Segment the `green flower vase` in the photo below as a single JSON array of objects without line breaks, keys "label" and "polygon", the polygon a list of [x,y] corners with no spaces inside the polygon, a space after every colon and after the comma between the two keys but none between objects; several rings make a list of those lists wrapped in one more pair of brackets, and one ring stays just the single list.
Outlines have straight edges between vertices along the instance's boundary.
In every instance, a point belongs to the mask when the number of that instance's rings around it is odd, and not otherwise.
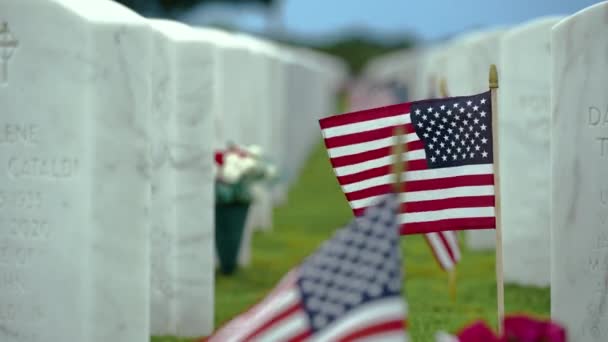
[{"label": "green flower vase", "polygon": [[220,271],[224,274],[229,275],[235,272],[237,268],[239,251],[250,203],[236,203],[216,203],[215,208],[215,242],[220,264]]}]

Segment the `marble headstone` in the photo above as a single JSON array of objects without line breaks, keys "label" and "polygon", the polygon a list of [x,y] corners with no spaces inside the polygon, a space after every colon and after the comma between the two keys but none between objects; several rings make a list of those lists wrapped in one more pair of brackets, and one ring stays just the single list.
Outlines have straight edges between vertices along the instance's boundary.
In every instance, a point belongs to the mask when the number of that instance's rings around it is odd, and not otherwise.
[{"label": "marble headstone", "polygon": [[284,53],[287,58],[286,83],[286,91],[287,107],[285,123],[285,130],[288,137],[285,148],[290,153],[286,153],[283,172],[288,187],[294,183],[298,175],[300,161],[304,153],[303,138],[308,131],[302,124],[309,120],[305,116],[309,105],[305,102],[309,99],[310,92],[309,85],[306,80],[304,68],[298,55],[290,48],[284,47]]},{"label": "marble headstone", "polygon": [[211,42],[214,46],[213,55],[214,66],[212,72],[213,76],[213,86],[211,87],[213,95],[211,102],[213,122],[213,135],[214,139],[213,148],[217,150],[226,148],[227,140],[224,131],[225,119],[224,110],[225,100],[229,94],[225,86],[225,79],[228,76],[225,71],[225,63],[223,55],[232,45],[232,35],[224,31],[216,29],[204,27],[192,27],[200,35],[199,39]]},{"label": "marble headstone", "polygon": [[552,30],[552,53],[553,59],[551,103],[552,113],[551,137],[552,141],[551,268],[551,317],[566,326],[569,335],[568,342],[603,342],[608,340],[608,211],[608,98],[606,94],[608,82],[608,1],[587,8],[560,22]]},{"label": "marble headstone", "polygon": [[[214,70],[214,94],[212,102],[212,113],[214,132],[213,149],[225,149],[228,143],[244,143],[242,128],[243,106],[251,107],[251,98],[248,93],[246,86],[250,76],[245,67],[248,59],[248,52],[243,41],[233,34],[216,29],[196,27],[198,34],[213,41],[216,46],[215,55],[216,66]],[[250,247],[242,244],[238,262],[240,266],[247,266],[250,261]],[[217,255],[214,251],[215,264],[219,263]],[[244,252],[242,246],[247,246]]]},{"label": "marble headstone", "polygon": [[[445,72],[445,77],[448,94],[452,96],[460,96],[471,95],[488,91],[489,87],[488,80],[489,69],[491,64],[496,64],[499,72],[499,79],[501,74],[500,57],[500,39],[504,32],[503,28],[487,31],[473,32],[455,41],[449,48]],[[495,248],[495,231],[491,229],[484,229],[480,230],[465,230],[466,244],[471,250],[486,250]]]},{"label": "marble headstone", "polygon": [[501,69],[499,107],[500,151],[501,162],[500,167],[504,269],[505,282],[523,285],[548,286],[550,279],[550,232],[550,216],[549,211],[551,191],[550,180],[550,116],[551,53],[550,49],[551,27],[561,19],[557,17],[548,17],[535,20],[508,31],[502,38],[501,49]]},{"label": "marble headstone", "polygon": [[446,42],[445,45],[432,46],[426,49],[422,54],[420,65],[420,71],[419,76],[412,100],[421,100],[440,97],[441,96],[439,86],[441,79],[445,78],[446,70],[446,64],[449,57],[449,50],[450,42]]},{"label": "marble headstone", "polygon": [[270,84],[270,91],[272,96],[271,107],[271,112],[273,125],[273,129],[271,137],[272,147],[270,154],[271,159],[277,168],[279,178],[273,183],[272,192],[274,205],[277,206],[285,204],[287,200],[287,187],[284,180],[281,176],[284,169],[285,154],[289,152],[285,148],[288,137],[284,129],[287,116],[286,87],[286,63],[281,48],[276,44],[268,44],[268,50],[267,50],[271,65]]},{"label": "marble headstone", "polygon": [[[266,52],[267,48],[265,42],[247,35],[237,35],[244,43],[249,52],[248,59],[250,78],[243,80],[247,86],[248,92],[251,97],[251,106],[243,109],[242,122],[244,144],[254,144],[262,148],[264,154],[272,153],[272,132],[276,129],[273,125],[271,100],[273,96],[270,87],[271,60]],[[254,197],[246,223],[246,231],[249,235],[255,230],[270,230],[272,226],[272,216],[273,204],[272,195],[269,188],[263,184],[256,184],[253,189]]]},{"label": "marble headstone", "polygon": [[190,337],[202,336],[211,333],[213,325],[214,289],[214,183],[212,171],[213,153],[213,99],[215,58],[213,42],[186,25],[164,20],[149,20],[154,34],[152,79],[153,91],[153,105],[150,126],[151,130],[152,180],[151,203],[151,330],[153,335],[170,335]]},{"label": "marble headstone", "polygon": [[470,95],[483,92],[489,90],[488,77],[489,68],[491,64],[496,64],[500,73],[500,49],[501,37],[506,31],[502,28],[497,28],[492,30],[472,32],[454,40],[449,46],[448,57],[446,61],[445,76],[447,86],[450,96],[457,96]]},{"label": "marble headstone", "polygon": [[310,55],[308,50],[299,48],[292,50],[295,60],[295,68],[293,69],[291,89],[295,106],[290,113],[290,125],[294,139],[293,146],[288,150],[295,152],[295,162],[292,168],[292,181],[296,181],[300,175],[303,167],[318,140],[319,134],[317,120],[326,115],[322,106],[323,101],[322,97],[328,95],[323,91],[322,84],[321,70],[318,65]]},{"label": "marble headstone", "polygon": [[28,341],[149,342],[149,275],[148,226],[146,218],[150,180],[147,175],[146,125],[150,109],[149,63],[151,36],[145,20],[122,6],[110,1],[52,0],[8,0],[0,2],[0,102],[3,108],[0,125],[0,163],[6,172],[0,183],[0,231],[2,235],[0,251],[0,342]]},{"label": "marble headstone", "polygon": [[228,34],[224,37],[225,43],[221,50],[221,67],[223,75],[221,85],[222,88],[221,107],[223,119],[223,134],[226,141],[241,144],[248,143],[245,141],[247,134],[246,130],[251,128],[244,124],[247,113],[252,113],[250,109],[253,101],[249,87],[252,77],[252,72],[249,66],[249,52],[244,41],[233,34]]},{"label": "marble headstone", "polygon": [[[264,153],[268,153],[271,149],[272,137],[272,119],[269,83],[269,79],[271,65],[268,57],[264,53],[264,45],[262,41],[247,35],[239,34],[234,37],[240,40],[247,52],[244,57],[248,67],[248,77],[242,80],[250,100],[250,106],[241,108],[242,143],[249,145],[254,144],[261,147]],[[249,265],[251,261],[251,247],[254,230],[269,230],[272,226],[272,214],[273,206],[272,195],[269,189],[262,184],[256,184],[252,187],[253,199],[245,224],[239,255],[239,265],[244,266]]]}]

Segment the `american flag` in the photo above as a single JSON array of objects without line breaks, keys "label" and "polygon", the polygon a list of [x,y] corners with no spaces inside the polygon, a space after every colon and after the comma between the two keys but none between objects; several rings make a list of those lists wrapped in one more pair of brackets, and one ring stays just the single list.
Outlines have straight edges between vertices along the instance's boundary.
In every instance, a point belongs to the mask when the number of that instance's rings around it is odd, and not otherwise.
[{"label": "american flag", "polygon": [[298,267],[287,274],[269,296],[243,314],[229,322],[210,337],[207,341],[300,341],[304,340],[323,341],[383,340],[398,341],[407,341],[406,326],[407,306],[401,294],[403,277],[397,218],[400,204],[395,193],[379,198],[378,203],[368,206],[363,215],[339,231]]},{"label": "american flag", "polygon": [[449,230],[486,229],[495,228],[495,206],[490,92],[470,96],[418,101],[330,117],[319,120],[330,159],[339,182],[354,212],[358,216],[379,197],[390,191],[394,176],[391,172],[392,157],[391,152],[394,141],[393,133],[396,126],[404,125],[406,133],[403,138],[407,148],[402,158],[408,162],[405,174],[405,192],[400,195],[401,202],[407,205],[407,211],[398,215],[402,234],[432,233]]},{"label": "american flag", "polygon": [[[460,247],[458,241],[457,235],[455,231],[442,231],[440,232],[436,232],[424,234],[425,240],[430,247],[434,257],[441,268],[445,271],[451,271],[455,269],[461,258]],[[394,93],[398,100],[393,103],[401,103],[409,100],[407,89],[396,82],[393,83],[394,89]]]}]

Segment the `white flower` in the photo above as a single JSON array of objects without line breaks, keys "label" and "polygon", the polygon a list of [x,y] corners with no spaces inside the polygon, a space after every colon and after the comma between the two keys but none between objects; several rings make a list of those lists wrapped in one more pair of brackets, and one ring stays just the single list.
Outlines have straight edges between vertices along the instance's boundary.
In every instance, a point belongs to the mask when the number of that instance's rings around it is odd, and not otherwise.
[{"label": "white flower", "polygon": [[242,171],[239,169],[237,165],[233,164],[225,164],[223,168],[222,167],[221,178],[227,183],[232,184],[237,183],[242,175]]},{"label": "white flower", "polygon": [[260,158],[258,157],[262,156],[262,149],[260,146],[256,145],[251,145],[246,148],[247,152],[255,158]]},{"label": "white flower", "polygon": [[236,145],[232,145],[224,152],[223,159],[223,163],[217,172],[219,178],[226,182],[231,184],[239,182],[243,177],[252,177],[252,181],[263,179],[272,179],[276,177],[278,172],[276,167],[262,158],[263,154],[262,148],[258,145],[253,144],[248,146],[242,147]]},{"label": "white flower", "polygon": [[258,165],[256,159],[249,157],[243,157],[245,158],[241,158],[239,165],[239,166],[243,172],[244,173],[248,173],[254,170]]},{"label": "white flower", "polygon": [[224,161],[223,166],[225,168],[239,168],[239,166],[241,158],[238,154],[234,153],[226,153],[224,157]]}]

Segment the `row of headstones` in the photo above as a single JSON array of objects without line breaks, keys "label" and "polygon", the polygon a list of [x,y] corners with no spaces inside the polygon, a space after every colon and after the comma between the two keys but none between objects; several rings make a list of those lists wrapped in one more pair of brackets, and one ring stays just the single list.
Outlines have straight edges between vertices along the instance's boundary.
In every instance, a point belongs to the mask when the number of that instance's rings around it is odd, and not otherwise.
[{"label": "row of headstones", "polygon": [[0,160],[6,171],[0,187],[0,341],[57,341],[122,342],[148,341],[151,335],[203,336],[212,332],[214,313],[214,204],[213,151],[231,142],[260,145],[286,174],[281,186],[263,196],[248,226],[272,226],[270,209],[284,198],[285,188],[294,180],[309,151],[318,139],[317,118],[334,110],[332,97],[345,72],[341,62],[316,52],[279,45],[242,35],[205,28],[194,28],[168,21],[145,19],[110,0],[8,0],[0,2],[0,105]]},{"label": "row of headstones", "polygon": [[[513,28],[471,33],[428,49],[396,53],[373,62],[369,67],[367,76],[378,81],[396,77],[410,88],[411,100],[440,96],[440,79],[445,79],[449,96],[468,95],[488,90],[488,66],[493,63],[498,66],[500,82],[498,95],[500,135],[500,165],[505,281],[525,285],[551,286],[551,305],[553,317],[566,323],[573,341],[608,341],[608,251],[608,2],[603,2],[566,17],[545,17]],[[465,235],[468,246],[474,249],[495,248],[494,231],[470,231]]]}]

